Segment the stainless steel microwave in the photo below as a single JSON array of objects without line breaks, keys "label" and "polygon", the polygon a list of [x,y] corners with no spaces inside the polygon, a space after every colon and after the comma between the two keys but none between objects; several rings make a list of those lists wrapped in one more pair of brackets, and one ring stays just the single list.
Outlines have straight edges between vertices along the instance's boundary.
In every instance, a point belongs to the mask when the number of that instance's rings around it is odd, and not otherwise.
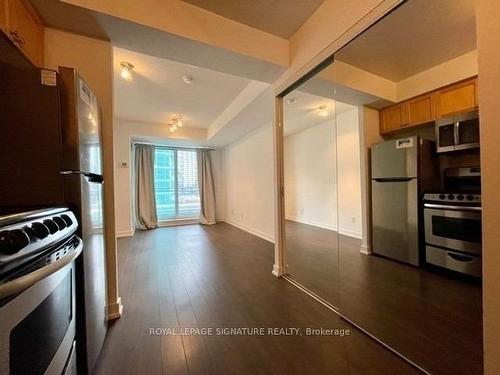
[{"label": "stainless steel microwave", "polygon": [[452,117],[440,119],[436,121],[436,140],[437,152],[447,152],[475,148],[479,148],[479,120],[478,111],[474,111],[463,114],[460,114]]}]

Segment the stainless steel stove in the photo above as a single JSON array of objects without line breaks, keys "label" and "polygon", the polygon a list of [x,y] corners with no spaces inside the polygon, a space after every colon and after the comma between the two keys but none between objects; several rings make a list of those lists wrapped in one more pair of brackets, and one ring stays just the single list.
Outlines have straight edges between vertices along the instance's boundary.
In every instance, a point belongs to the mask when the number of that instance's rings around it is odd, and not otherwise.
[{"label": "stainless steel stove", "polygon": [[481,277],[481,266],[482,244],[480,178],[480,168],[458,168],[445,171],[445,186],[452,186],[459,189],[458,191],[447,191],[436,193],[429,193],[424,195],[425,258],[426,263],[435,266],[474,277]]},{"label": "stainless steel stove", "polygon": [[82,240],[76,235],[78,224],[76,217],[68,208],[58,207],[3,215],[0,216],[0,374],[76,374],[75,339],[76,330],[75,307],[75,261],[82,251],[83,247]]}]

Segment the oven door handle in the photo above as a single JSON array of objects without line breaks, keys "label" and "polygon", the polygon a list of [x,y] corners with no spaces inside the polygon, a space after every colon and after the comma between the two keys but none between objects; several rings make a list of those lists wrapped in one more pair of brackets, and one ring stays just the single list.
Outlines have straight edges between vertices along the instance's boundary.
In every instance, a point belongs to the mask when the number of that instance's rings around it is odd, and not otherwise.
[{"label": "oven door handle", "polygon": [[424,208],[442,209],[445,210],[462,211],[481,212],[483,208],[479,207],[461,206],[444,205],[429,203],[424,203]]},{"label": "oven door handle", "polygon": [[62,257],[58,260],[30,273],[0,285],[0,299],[19,293],[27,289],[42,279],[58,271],[74,261],[79,256],[83,249],[83,241],[78,237],[79,242],[75,250],[69,254]]}]

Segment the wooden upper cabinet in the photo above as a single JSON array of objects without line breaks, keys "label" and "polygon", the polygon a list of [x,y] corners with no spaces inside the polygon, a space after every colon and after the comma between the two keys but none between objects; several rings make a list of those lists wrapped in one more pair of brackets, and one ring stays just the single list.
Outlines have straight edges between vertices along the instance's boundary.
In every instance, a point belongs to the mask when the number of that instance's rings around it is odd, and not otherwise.
[{"label": "wooden upper cabinet", "polygon": [[389,133],[404,127],[405,123],[405,110],[403,104],[399,104],[380,110],[380,133]]},{"label": "wooden upper cabinet", "polygon": [[436,117],[441,118],[462,112],[467,112],[476,109],[478,105],[477,96],[477,79],[475,78],[439,90],[438,93],[435,107],[436,109]]},{"label": "wooden upper cabinet", "polygon": [[6,34],[12,41],[35,66],[42,67],[43,65],[44,33],[44,28],[40,19],[29,3],[22,0],[0,0],[7,3],[7,23]]},{"label": "wooden upper cabinet", "polygon": [[458,113],[471,111],[478,108],[477,91],[477,78],[473,78],[430,92],[380,110],[380,134],[389,134],[400,129],[429,123],[437,119],[450,116]]},{"label": "wooden upper cabinet", "polygon": [[7,30],[7,0],[0,0],[0,30],[6,32]]},{"label": "wooden upper cabinet", "polygon": [[406,119],[405,123],[409,126],[422,124],[430,122],[435,119],[433,98],[434,100],[433,94],[427,94],[404,102],[405,107]]}]

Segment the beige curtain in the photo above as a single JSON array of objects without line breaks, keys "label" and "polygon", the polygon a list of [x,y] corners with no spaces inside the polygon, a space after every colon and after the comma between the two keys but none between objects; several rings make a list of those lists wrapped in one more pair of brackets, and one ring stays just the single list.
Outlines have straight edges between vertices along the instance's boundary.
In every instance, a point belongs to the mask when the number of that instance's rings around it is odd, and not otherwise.
[{"label": "beige curtain", "polygon": [[152,229],[158,226],[155,197],[154,184],[154,147],[149,145],[135,145],[135,165],[136,187],[136,215],[137,223],[140,229]]},{"label": "beige curtain", "polygon": [[211,151],[207,150],[197,149],[198,175],[198,182],[201,205],[200,216],[200,223],[208,225],[215,224],[216,222],[215,190],[212,166]]}]

